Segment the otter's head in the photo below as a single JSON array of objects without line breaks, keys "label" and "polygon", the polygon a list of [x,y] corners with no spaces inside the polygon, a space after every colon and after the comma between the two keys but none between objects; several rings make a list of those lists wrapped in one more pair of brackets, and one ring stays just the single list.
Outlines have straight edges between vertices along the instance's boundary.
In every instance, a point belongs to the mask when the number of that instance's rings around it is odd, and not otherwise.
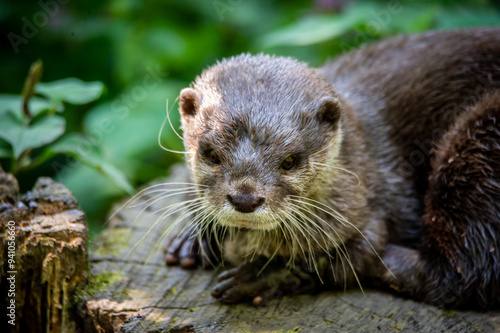
[{"label": "otter's head", "polygon": [[180,97],[180,107],[185,144],[195,182],[199,185],[205,209],[216,222],[223,226],[265,230],[277,229],[295,212],[293,198],[303,198],[318,199],[320,189],[328,188],[324,184],[329,164],[337,157],[341,138],[341,102],[326,79],[315,70],[300,62],[291,59],[263,55],[253,56],[245,54],[222,61],[204,71],[189,88],[182,90]]}]

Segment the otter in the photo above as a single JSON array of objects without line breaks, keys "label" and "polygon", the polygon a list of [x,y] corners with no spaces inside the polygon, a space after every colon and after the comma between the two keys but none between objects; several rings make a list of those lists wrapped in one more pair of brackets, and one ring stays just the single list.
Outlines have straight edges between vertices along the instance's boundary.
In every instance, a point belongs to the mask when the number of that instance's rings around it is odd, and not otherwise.
[{"label": "otter", "polygon": [[192,173],[196,197],[185,205],[193,218],[168,242],[166,264],[186,267],[229,262],[231,267],[220,275],[211,295],[227,304],[251,300],[257,307],[280,295],[339,287],[348,288],[367,284],[390,289],[414,299],[449,308],[464,307],[487,309],[500,304],[500,28],[481,28],[398,36],[369,45],[343,55],[316,69],[291,58],[244,54],[223,60],[203,71],[191,86],[181,91],[179,104],[187,161]]}]

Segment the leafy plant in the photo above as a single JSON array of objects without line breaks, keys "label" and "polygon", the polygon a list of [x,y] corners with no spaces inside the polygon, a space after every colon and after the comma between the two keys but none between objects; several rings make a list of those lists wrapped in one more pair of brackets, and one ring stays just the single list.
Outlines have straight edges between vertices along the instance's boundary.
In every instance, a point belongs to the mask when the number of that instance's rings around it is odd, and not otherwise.
[{"label": "leafy plant", "polygon": [[87,104],[99,98],[103,94],[104,86],[101,82],[84,82],[76,78],[68,78],[46,83],[39,82],[41,78],[43,69],[42,61],[38,60],[31,67],[21,95],[0,94],[0,158],[10,158],[10,172],[16,174],[35,167],[59,154],[64,154],[76,159],[98,171],[111,181],[119,188],[128,193],[133,193],[133,188],[120,170],[104,160],[93,151],[80,149],[89,146],[87,138],[81,134],[71,133],[64,135],[66,130],[66,119],[60,115],[65,109],[65,103],[76,105]]},{"label": "leafy plant", "polygon": [[[28,188],[33,179],[43,174],[52,176],[72,190],[86,213],[91,227],[97,232],[110,206],[124,194],[123,188],[129,188],[127,178],[135,185],[140,185],[167,174],[171,164],[181,161],[182,156],[161,151],[157,143],[159,127],[165,115],[165,99],[175,111],[175,101],[181,89],[185,87],[205,68],[219,59],[244,52],[273,54],[293,57],[317,67],[329,59],[371,41],[401,33],[416,33],[433,29],[447,29],[500,24],[500,7],[497,0],[444,0],[404,1],[370,0],[355,1],[339,0],[332,1],[266,0],[243,1],[227,0],[210,1],[192,0],[152,1],[88,0],[76,2],[59,3],[59,10],[49,17],[46,26],[36,26],[38,32],[15,48],[7,43],[0,53],[0,91],[12,93],[23,84],[25,65],[30,63],[34,54],[42,56],[46,70],[44,77],[48,82],[70,74],[85,81],[103,81],[106,87],[106,95],[90,108],[71,104],[84,102],[64,94],[70,90],[63,80],[61,92],[50,96],[43,83],[37,84],[28,105],[33,118],[23,116],[23,97],[11,95],[0,96],[0,134],[6,135],[3,112],[10,108],[16,120],[29,118],[34,130],[42,130],[45,141],[53,140],[23,153],[24,157],[15,159],[12,143],[0,138],[0,156],[18,161],[15,166],[22,175],[18,179]],[[41,11],[40,2],[0,1],[0,25],[5,32],[12,32],[24,38],[27,20],[34,24],[32,15]],[[55,117],[65,116],[65,134],[50,139],[42,119],[52,112]],[[166,127],[161,141],[171,149],[182,150],[182,142]],[[172,111],[171,115],[175,128],[179,127],[178,112]],[[23,145],[16,144],[16,151],[25,150]]]}]

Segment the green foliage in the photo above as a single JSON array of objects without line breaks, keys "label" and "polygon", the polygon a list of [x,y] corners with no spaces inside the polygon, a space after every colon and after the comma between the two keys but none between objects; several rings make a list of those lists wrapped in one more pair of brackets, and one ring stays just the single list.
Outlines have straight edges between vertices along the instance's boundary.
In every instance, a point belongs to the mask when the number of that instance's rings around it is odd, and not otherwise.
[{"label": "green foliage", "polygon": [[48,83],[39,83],[36,88],[36,92],[48,98],[58,104],[64,102],[76,105],[89,103],[99,98],[103,91],[104,87],[103,83],[98,81],[94,82],[82,82],[81,80],[74,78],[68,78]]},{"label": "green foliage", "polygon": [[123,190],[125,193],[132,194],[134,190],[127,177],[115,166],[111,162],[104,159],[97,153],[93,151],[89,152],[81,148],[83,147],[87,147],[91,144],[88,138],[78,133],[71,133],[47,149],[45,157],[49,158],[59,154],[65,154],[81,162],[85,165],[93,169],[101,174],[114,184],[119,189]]},{"label": "green foliage", "polygon": [[349,31],[354,29],[362,23],[367,21],[370,17],[370,13],[376,6],[372,4],[365,4],[361,5],[348,7],[342,14],[332,14],[328,15],[320,14],[316,14],[305,16],[299,19],[291,24],[279,29],[270,32],[262,36],[259,41],[262,48],[268,48],[278,46],[301,46],[317,44],[331,40],[340,37]]},{"label": "green foliage", "polygon": [[[23,97],[20,95],[0,94],[0,114],[11,113],[18,119],[21,120],[23,119]],[[51,102],[47,99],[35,96],[30,99],[28,103],[28,107],[30,111],[32,117],[38,116],[41,112],[51,110],[53,106],[52,106]],[[53,110],[59,112],[63,111],[59,108]]]},{"label": "green foliage", "polygon": [[[0,91],[5,92],[0,98],[0,163],[9,165],[17,173],[24,190],[29,188],[39,175],[49,175],[68,186],[78,199],[94,229],[105,220],[104,215],[112,203],[135,187],[166,174],[170,164],[181,161],[182,157],[159,149],[157,138],[165,113],[165,100],[169,101],[173,126],[179,129],[179,120],[175,102],[180,90],[188,85],[203,69],[221,58],[245,52],[275,54],[295,57],[316,67],[328,59],[368,42],[400,33],[416,33],[433,29],[446,29],[500,24],[500,10],[493,0],[439,1],[381,0],[358,1],[240,0],[150,0],[146,1],[130,0],[93,0],[60,4],[53,15],[43,8],[39,1],[0,3],[0,29],[26,39],[24,43],[2,49],[0,56]],[[44,83],[37,83],[35,70],[22,95],[15,95],[23,84],[27,67],[38,57],[44,59]],[[168,125],[162,136],[162,143],[170,149],[181,150],[183,145]],[[100,97],[104,87],[102,81],[106,87],[106,93],[96,104],[87,104]],[[38,24],[40,16],[47,15],[47,24]],[[26,21],[36,28],[29,31]],[[63,79],[70,76],[82,79]]]},{"label": "green foliage", "polygon": [[20,167],[29,168],[30,166],[28,159],[28,150],[41,147],[51,143],[62,135],[65,130],[65,120],[61,117],[53,115],[48,115],[42,116],[36,121],[30,121],[28,125],[24,124],[22,119],[18,119],[13,112],[6,112],[0,115],[0,137],[6,141],[11,145],[12,149],[6,157],[13,156],[15,160],[12,164],[13,168],[12,172],[16,172]]},{"label": "green foliage", "polygon": [[[302,48],[306,46],[310,47],[314,45],[322,49],[320,54],[327,56],[343,52],[372,40],[400,33],[417,33],[432,29],[446,29],[500,25],[500,10],[494,8],[485,1],[470,1],[454,2],[443,0],[431,2],[397,1],[372,1],[346,2],[340,12],[329,13],[317,12],[311,12],[287,24],[271,30],[263,34],[258,38],[256,46],[261,49],[273,50]],[[323,53],[323,46],[327,46],[327,51]]]},{"label": "green foliage", "polygon": [[[107,161],[103,160],[98,154],[90,154],[78,148],[88,144],[88,140],[81,134],[71,133],[61,138],[66,129],[66,120],[54,112],[62,113],[65,109],[63,102],[71,104],[85,104],[100,98],[105,86],[100,82],[84,82],[75,78],[69,78],[47,83],[40,83],[42,63],[38,60],[32,66],[24,87],[22,96],[12,95],[0,95],[0,139],[4,140],[0,145],[0,157],[11,158],[10,171],[15,174],[26,169],[32,168],[59,154],[64,154],[72,157],[91,167],[106,177],[120,189],[129,194],[133,193],[133,188],[120,170]],[[36,92],[44,97],[32,98]],[[35,148],[44,148],[37,152]]]}]

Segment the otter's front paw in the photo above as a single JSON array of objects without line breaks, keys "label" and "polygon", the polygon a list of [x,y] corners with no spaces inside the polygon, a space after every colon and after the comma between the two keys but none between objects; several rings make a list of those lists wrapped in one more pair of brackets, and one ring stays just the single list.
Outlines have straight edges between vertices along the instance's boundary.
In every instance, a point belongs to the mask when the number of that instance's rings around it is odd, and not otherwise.
[{"label": "otter's front paw", "polygon": [[187,230],[176,236],[170,238],[165,249],[166,256],[165,261],[167,265],[179,265],[183,268],[193,268],[200,264],[205,268],[210,268],[216,266],[220,260],[220,251],[218,247],[212,239],[205,236],[201,237],[201,245],[200,242],[200,238],[196,237],[193,230]]},{"label": "otter's front paw", "polygon": [[299,289],[301,282],[299,278],[289,270],[284,268],[268,267],[262,272],[260,272],[263,266],[266,262],[265,260],[258,260],[255,262],[241,264],[235,268],[226,271],[220,274],[218,278],[218,283],[212,290],[211,295],[226,304],[233,304],[251,300],[255,306],[263,306],[270,300],[292,292]]}]

